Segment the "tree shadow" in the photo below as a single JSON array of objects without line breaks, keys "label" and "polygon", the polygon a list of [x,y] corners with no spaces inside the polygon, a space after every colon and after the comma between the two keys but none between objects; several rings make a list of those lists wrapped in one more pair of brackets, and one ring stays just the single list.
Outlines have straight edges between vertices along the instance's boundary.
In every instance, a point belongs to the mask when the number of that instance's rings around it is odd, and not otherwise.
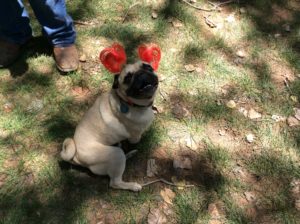
[{"label": "tree shadow", "polygon": [[[1,217],[0,221],[4,223],[17,223],[21,222],[26,223],[72,223],[85,220],[81,218],[82,207],[85,202],[91,198],[98,197],[103,197],[108,191],[107,180],[85,175],[75,175],[64,170],[62,172],[55,177],[58,181],[51,182],[51,178],[47,177],[29,186],[23,187],[21,192],[16,189],[4,193],[0,190],[1,200],[0,205]],[[51,189],[55,189],[55,192],[51,192]],[[98,189],[96,191],[91,189]]]}]

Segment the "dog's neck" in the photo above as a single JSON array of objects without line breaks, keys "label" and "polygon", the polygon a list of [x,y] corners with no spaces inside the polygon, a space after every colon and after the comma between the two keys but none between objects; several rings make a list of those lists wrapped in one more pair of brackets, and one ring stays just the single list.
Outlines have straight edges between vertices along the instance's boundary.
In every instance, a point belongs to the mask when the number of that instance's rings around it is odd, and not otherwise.
[{"label": "dog's neck", "polygon": [[124,106],[145,108],[150,107],[153,105],[153,101],[152,99],[149,103],[149,101],[145,103],[146,102],[135,102],[138,100],[132,100],[129,98],[125,96],[123,96],[123,94],[119,91],[117,90],[119,89],[114,89],[113,88],[112,93],[116,95],[120,102],[121,106],[122,109],[122,103]]}]

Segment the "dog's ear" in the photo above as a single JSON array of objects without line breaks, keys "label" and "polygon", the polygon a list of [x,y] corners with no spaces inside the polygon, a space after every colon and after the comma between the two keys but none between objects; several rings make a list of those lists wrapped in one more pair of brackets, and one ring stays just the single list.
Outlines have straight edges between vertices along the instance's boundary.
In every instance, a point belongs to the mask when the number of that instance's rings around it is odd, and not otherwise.
[{"label": "dog's ear", "polygon": [[102,50],[99,56],[99,59],[106,69],[113,73],[120,73],[124,64],[125,64],[127,59],[125,51],[123,47],[119,44],[116,43],[109,47]]},{"label": "dog's ear", "polygon": [[114,77],[113,86],[112,87],[113,89],[117,89],[119,86],[118,77],[119,79],[119,74],[116,74]]},{"label": "dog's ear", "polygon": [[140,59],[148,63],[152,66],[154,70],[157,70],[158,68],[161,57],[161,51],[158,45],[154,44],[150,44],[146,45],[147,44],[143,44],[138,47],[138,54]]}]

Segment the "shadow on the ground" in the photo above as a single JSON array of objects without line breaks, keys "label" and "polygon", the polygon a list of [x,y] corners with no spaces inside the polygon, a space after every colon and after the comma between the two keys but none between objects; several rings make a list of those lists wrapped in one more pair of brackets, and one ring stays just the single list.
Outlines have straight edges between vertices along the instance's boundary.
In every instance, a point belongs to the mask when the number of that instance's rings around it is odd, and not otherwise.
[{"label": "shadow on the ground", "polygon": [[12,189],[4,193],[0,191],[1,199],[0,206],[1,222],[6,223],[17,223],[21,222],[26,223],[73,223],[77,220],[81,220],[80,214],[86,201],[91,198],[96,197],[102,197],[107,193],[108,187],[106,178],[92,176],[88,173],[86,171],[78,173],[77,168],[75,168],[77,172],[70,173],[62,168],[61,173],[57,173],[54,179],[47,176],[35,182],[31,186],[22,187],[22,189]]},{"label": "shadow on the ground", "polygon": [[20,56],[15,63],[14,63],[10,66],[8,68],[12,77],[16,77],[24,75],[28,70],[29,68],[28,64],[27,59],[34,56],[42,55],[46,55],[51,56],[52,54],[52,49],[45,37],[40,36],[39,37],[35,37],[30,40],[22,49],[22,52]]}]

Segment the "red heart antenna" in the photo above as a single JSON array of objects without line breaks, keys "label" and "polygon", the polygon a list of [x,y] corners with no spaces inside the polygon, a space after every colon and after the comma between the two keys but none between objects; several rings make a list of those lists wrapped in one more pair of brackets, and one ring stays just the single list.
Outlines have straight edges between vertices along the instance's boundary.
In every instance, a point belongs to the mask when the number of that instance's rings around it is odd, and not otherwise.
[{"label": "red heart antenna", "polygon": [[154,70],[157,70],[158,68],[161,57],[161,51],[158,45],[154,44],[150,44],[146,45],[147,44],[143,44],[138,47],[138,52],[139,58],[143,61],[147,62],[152,66]]},{"label": "red heart antenna", "polygon": [[124,48],[119,44],[115,43],[110,47],[103,49],[100,54],[99,57],[100,60],[106,69],[113,73],[117,73],[121,72],[123,66],[126,62],[127,58],[126,59],[126,54]]}]

